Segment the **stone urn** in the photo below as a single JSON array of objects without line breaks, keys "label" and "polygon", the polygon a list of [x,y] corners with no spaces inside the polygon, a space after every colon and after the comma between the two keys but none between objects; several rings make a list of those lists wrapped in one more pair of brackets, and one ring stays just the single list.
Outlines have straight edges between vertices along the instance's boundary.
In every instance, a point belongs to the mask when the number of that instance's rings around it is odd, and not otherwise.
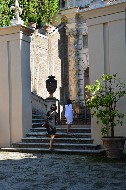
[{"label": "stone urn", "polygon": [[57,86],[57,80],[55,80],[55,76],[51,76],[53,75],[47,77],[49,78],[46,80],[46,86],[48,93],[49,91],[50,97],[49,95],[48,99],[54,99],[53,94],[56,90]]}]

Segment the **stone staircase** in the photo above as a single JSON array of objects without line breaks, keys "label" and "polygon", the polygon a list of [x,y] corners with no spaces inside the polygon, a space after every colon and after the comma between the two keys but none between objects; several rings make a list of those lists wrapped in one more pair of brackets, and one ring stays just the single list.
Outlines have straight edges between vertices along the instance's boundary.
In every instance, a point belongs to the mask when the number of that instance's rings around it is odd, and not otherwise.
[{"label": "stone staircase", "polygon": [[43,124],[44,119],[42,119],[40,115],[33,114],[32,124],[32,128],[30,129],[29,133],[27,133],[25,138],[22,138],[22,140],[23,141],[12,144],[12,147],[8,148],[3,148],[0,150],[5,151],[16,151],[21,152],[40,153],[67,153],[73,154],[71,153],[82,154],[98,154],[104,152],[104,148],[103,150],[100,145],[95,145],[93,144],[93,140],[91,137],[91,130],[90,125],[72,125],[71,129],[70,130],[70,134],[66,134],[66,125],[58,125],[57,128],[57,132],[55,136],[54,143],[54,147],[53,145],[54,150],[49,150],[50,135],[47,135],[46,129],[42,127],[42,122]]}]

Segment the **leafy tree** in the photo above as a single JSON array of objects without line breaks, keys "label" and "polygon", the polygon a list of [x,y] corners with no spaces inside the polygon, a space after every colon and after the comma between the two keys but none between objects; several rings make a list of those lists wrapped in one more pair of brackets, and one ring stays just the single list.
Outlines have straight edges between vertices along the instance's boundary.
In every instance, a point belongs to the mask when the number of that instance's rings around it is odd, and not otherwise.
[{"label": "leafy tree", "polygon": [[10,21],[11,14],[9,8],[9,4],[10,0],[0,0],[0,26],[4,26],[9,25]]},{"label": "leafy tree", "polygon": [[[25,2],[24,7],[25,8],[21,7],[23,8],[23,12],[21,16],[21,17],[25,22],[26,26],[29,22],[36,22],[37,24],[38,20],[38,0],[30,0],[29,2]],[[28,0],[24,0],[26,1]]]},{"label": "leafy tree", "polygon": [[[18,0],[19,3],[21,8],[23,9],[22,14],[21,16],[20,16],[26,25],[31,21],[37,22],[38,26],[39,24],[40,26],[41,22],[48,23],[52,23],[55,15],[58,11],[58,0]],[[10,7],[15,4],[15,0],[0,0],[0,26],[8,26],[10,23],[11,18],[12,20],[13,15],[10,11]]]},{"label": "leafy tree", "polygon": [[59,2],[58,0],[41,0],[43,1],[39,1],[39,6],[40,4],[39,9],[39,14],[40,12],[39,17],[39,19],[43,21],[41,22],[48,24],[52,24],[54,20],[56,13],[58,12]]},{"label": "leafy tree", "polygon": [[97,123],[102,122],[103,127],[102,125],[101,131],[102,135],[106,135],[108,134],[108,130],[109,128],[111,137],[114,137],[114,127],[118,125],[118,124],[122,125],[124,114],[119,111],[117,105],[120,99],[126,95],[126,84],[121,82],[120,78],[117,77],[117,73],[112,75],[107,75],[103,74],[101,77],[101,81],[100,81],[97,79],[93,85],[88,85],[84,88],[88,89],[86,90],[91,93],[89,98],[86,101],[87,106],[92,109],[92,115],[97,117]]}]

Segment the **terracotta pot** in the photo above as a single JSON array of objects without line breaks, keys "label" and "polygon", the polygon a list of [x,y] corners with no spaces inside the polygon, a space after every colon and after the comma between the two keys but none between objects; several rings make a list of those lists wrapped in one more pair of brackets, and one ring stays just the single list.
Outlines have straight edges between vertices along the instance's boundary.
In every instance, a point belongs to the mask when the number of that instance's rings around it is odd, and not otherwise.
[{"label": "terracotta pot", "polygon": [[34,22],[30,22],[28,26],[31,28],[35,29],[36,27],[36,23]]},{"label": "terracotta pot", "polygon": [[44,28],[45,31],[48,32],[51,30],[52,26],[50,25],[45,25]]},{"label": "terracotta pot", "polygon": [[45,25],[44,28],[46,30],[50,29],[50,26],[49,25]]},{"label": "terracotta pot", "polygon": [[108,158],[121,158],[123,156],[123,152],[126,138],[122,137],[113,137],[115,138],[109,137],[103,137],[102,140],[103,141],[103,145],[105,148],[106,153]]}]

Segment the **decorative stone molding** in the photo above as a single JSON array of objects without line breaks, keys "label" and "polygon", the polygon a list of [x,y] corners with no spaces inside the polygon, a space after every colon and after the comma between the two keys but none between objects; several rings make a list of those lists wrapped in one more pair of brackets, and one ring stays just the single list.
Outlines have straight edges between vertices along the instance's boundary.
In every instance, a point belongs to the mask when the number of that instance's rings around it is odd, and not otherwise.
[{"label": "decorative stone molding", "polygon": [[79,94],[79,98],[80,102],[82,100],[84,100],[84,87],[85,81],[84,76],[84,72],[89,66],[89,55],[88,51],[83,53],[78,52],[79,56],[78,54],[78,78],[79,84],[78,82]]},{"label": "decorative stone molding", "polygon": [[60,11],[61,16],[61,20],[63,16],[63,19],[65,16],[67,23],[67,24],[71,24],[76,23],[76,16],[78,12],[79,9],[77,8],[73,8],[69,9]]},{"label": "decorative stone molding", "polygon": [[[85,18],[81,15],[78,14],[78,9],[74,8],[74,9],[65,10],[62,14],[63,16],[64,14],[67,19],[67,23],[65,28],[66,30],[66,34],[68,37],[68,46],[69,74],[69,81],[70,95],[71,99],[78,101],[84,99],[84,71],[89,65],[88,51],[86,49],[86,53],[84,50],[83,43],[83,36],[88,34],[88,28],[85,22],[86,22]],[[75,11],[70,11],[73,10]],[[81,84],[80,82],[81,80]]]},{"label": "decorative stone molding", "polygon": [[83,71],[87,69],[89,66],[89,53],[87,52],[83,54],[82,55],[79,60],[79,64],[81,68],[82,71],[83,69]]},{"label": "decorative stone molding", "polygon": [[72,37],[76,38],[77,32],[76,28],[75,27],[75,23],[71,24],[67,24],[65,28],[66,30],[66,35]]},{"label": "decorative stone molding", "polygon": [[82,50],[83,52],[84,47],[84,43],[83,45],[84,41],[84,39],[83,39],[85,34],[85,36],[88,36],[88,28],[86,24],[87,23],[82,23],[84,24],[78,24],[77,33],[78,33],[78,37],[77,48],[78,50]]},{"label": "decorative stone molding", "polygon": [[73,24],[67,24],[66,27],[66,34],[68,37],[68,53],[69,69],[69,85],[70,97],[73,101],[74,100],[78,101],[78,95],[79,91],[78,86],[78,64],[76,52],[77,42],[77,31],[75,25],[76,27],[76,23],[71,23]]},{"label": "decorative stone molding", "polygon": [[19,15],[20,14],[22,14],[22,10],[19,6],[18,0],[15,0],[15,6],[11,6],[10,9],[10,11],[14,10],[15,12],[15,18],[14,16],[12,20],[11,18],[10,24],[11,22],[11,25],[15,25],[19,24],[23,25],[24,21],[23,23],[23,19],[22,21]]},{"label": "decorative stone molding", "polygon": [[38,33],[34,33],[32,37],[31,49],[31,53],[30,57],[31,61],[31,70],[32,88],[32,92],[46,99],[49,95],[46,88],[46,81],[49,75],[54,75],[56,76],[57,84],[57,88],[55,93],[54,94],[55,97],[59,99],[60,99],[60,90],[59,90],[61,87],[61,60],[59,56],[59,44],[62,42],[59,42],[60,37],[58,29],[52,33],[48,35],[48,37]]},{"label": "decorative stone molding", "polygon": [[82,28],[82,35],[87,35],[88,33],[88,28],[86,24],[87,23],[83,23]]},{"label": "decorative stone molding", "polygon": [[86,22],[84,17],[82,15],[78,15],[78,23],[76,24],[77,26],[77,52],[78,68],[78,82],[79,94],[78,92],[79,101],[85,100],[84,99],[84,85],[85,83],[84,72],[89,66],[89,58],[88,47],[88,43],[87,46],[84,46],[84,41],[85,43],[84,38],[85,40],[84,36],[87,36],[88,39],[88,28],[85,22]]}]

